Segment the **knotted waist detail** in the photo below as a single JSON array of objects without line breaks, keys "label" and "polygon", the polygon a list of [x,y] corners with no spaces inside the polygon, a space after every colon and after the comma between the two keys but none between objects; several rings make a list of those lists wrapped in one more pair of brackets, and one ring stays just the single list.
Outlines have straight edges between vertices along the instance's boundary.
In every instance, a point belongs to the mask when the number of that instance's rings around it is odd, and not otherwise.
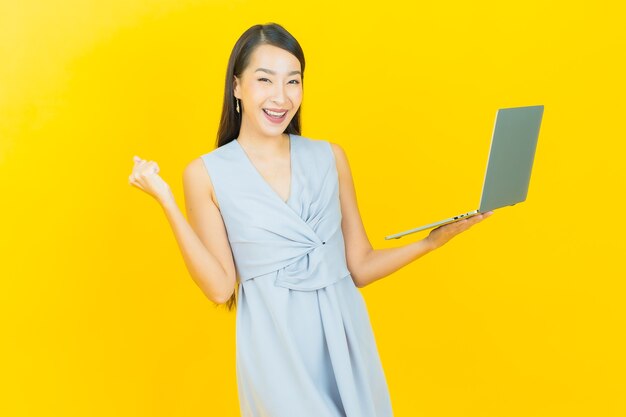
[{"label": "knotted waist detail", "polygon": [[350,274],[346,264],[344,240],[339,228],[329,239],[325,240],[318,239],[314,241],[300,241],[297,245],[292,242],[284,246],[280,245],[280,241],[265,242],[265,246],[259,242],[243,245],[235,243],[233,248],[239,256],[235,258],[241,260],[237,265],[241,282],[267,275],[272,275],[276,286],[304,291],[313,291],[335,283]]},{"label": "knotted waist detail", "polygon": [[350,273],[345,264],[345,256],[343,242],[338,239],[333,239],[327,242],[321,242],[314,245],[304,254],[294,262],[276,271],[275,285],[296,290],[309,291],[319,289],[334,283],[343,278]]}]

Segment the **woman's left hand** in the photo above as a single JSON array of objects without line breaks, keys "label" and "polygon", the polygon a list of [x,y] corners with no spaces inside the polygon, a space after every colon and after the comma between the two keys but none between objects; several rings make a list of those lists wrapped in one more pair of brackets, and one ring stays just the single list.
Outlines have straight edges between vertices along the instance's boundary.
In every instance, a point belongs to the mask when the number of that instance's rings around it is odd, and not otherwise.
[{"label": "woman's left hand", "polygon": [[482,214],[475,215],[465,219],[434,228],[425,239],[430,243],[433,249],[436,249],[442,246],[454,237],[462,232],[467,230],[474,225],[493,214],[493,210]]}]

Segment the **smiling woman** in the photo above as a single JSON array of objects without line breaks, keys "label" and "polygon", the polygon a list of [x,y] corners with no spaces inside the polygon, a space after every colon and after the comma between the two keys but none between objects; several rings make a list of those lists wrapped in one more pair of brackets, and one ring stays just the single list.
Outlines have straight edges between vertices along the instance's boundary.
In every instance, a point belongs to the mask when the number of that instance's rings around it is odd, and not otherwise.
[{"label": "smiling woman", "polygon": [[158,174],[156,162],[136,160],[130,182],[153,196],[161,203],[173,229],[189,273],[210,300],[236,310],[236,351],[238,391],[242,417],[392,417],[389,391],[364,299],[358,289],[391,273],[445,243],[455,235],[481,220],[481,215],[433,230],[426,239],[394,249],[373,250],[363,227],[347,157],[340,146],[325,140],[315,140],[301,135],[300,125],[305,59],[297,40],[278,23],[252,26],[237,40],[228,62],[223,106],[216,148],[190,162],[182,173],[188,222],[181,213],[169,189]]},{"label": "smiling woman", "polygon": [[[204,175],[224,226],[196,228],[208,248],[220,248],[221,262],[234,289],[227,303],[229,309],[237,305],[237,379],[242,416],[392,416],[391,404],[365,304],[347,267],[341,223],[338,178],[333,151],[329,142],[313,140],[300,135],[300,111],[303,95],[304,55],[297,41],[280,24],[255,25],[242,35],[232,51],[227,71],[223,111],[216,149],[200,157],[203,170],[188,183],[199,182],[198,175]],[[210,216],[211,210],[199,208],[204,214],[193,212],[196,224],[217,224],[219,220],[200,220]]]},{"label": "smiling woman", "polygon": [[[333,145],[328,141],[305,138],[300,131],[300,112],[303,95],[304,55],[297,41],[280,24],[254,25],[236,42],[228,64],[223,109],[216,149],[200,157],[202,170],[188,167],[185,181],[192,223],[207,248],[216,254],[222,269],[222,293],[231,295],[226,303],[229,308],[237,307],[236,352],[238,390],[242,415],[248,417],[265,415],[275,417],[357,417],[392,416],[390,398],[365,303],[347,266],[339,193],[339,184]],[[204,185],[210,190],[215,209],[208,207]]]}]

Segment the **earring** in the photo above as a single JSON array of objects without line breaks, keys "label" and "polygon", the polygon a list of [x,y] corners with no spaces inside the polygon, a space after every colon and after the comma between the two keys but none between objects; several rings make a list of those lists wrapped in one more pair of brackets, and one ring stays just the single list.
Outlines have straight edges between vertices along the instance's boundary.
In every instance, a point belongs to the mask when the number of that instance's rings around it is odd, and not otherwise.
[{"label": "earring", "polygon": [[236,99],[236,109],[237,113],[240,113],[239,100],[240,99]]}]

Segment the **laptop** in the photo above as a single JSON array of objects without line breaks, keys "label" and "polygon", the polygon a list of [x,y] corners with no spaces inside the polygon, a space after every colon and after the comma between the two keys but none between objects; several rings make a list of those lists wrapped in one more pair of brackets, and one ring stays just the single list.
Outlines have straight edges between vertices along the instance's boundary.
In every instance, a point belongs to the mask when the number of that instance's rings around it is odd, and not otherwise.
[{"label": "laptop", "polygon": [[394,234],[385,237],[386,240],[399,238],[406,235],[457,221],[506,206],[511,206],[526,200],[530,178],[544,107],[543,105],[506,108],[497,110],[481,197],[478,209],[467,212],[436,222]]}]

